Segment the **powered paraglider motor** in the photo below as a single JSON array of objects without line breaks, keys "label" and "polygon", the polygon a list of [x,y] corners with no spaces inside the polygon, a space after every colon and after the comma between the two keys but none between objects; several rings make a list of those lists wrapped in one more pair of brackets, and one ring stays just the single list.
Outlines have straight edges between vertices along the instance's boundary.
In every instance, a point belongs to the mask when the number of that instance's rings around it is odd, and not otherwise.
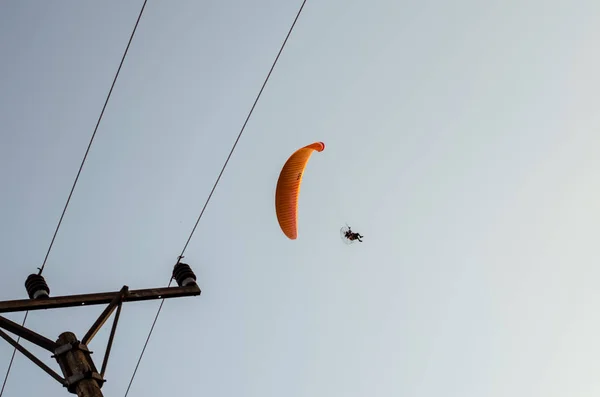
[{"label": "powered paraglider motor", "polygon": [[359,233],[355,232],[352,231],[350,226],[346,226],[341,228],[340,233],[342,240],[347,244],[351,244],[355,242],[356,241],[362,242],[361,238],[362,240],[363,236]]}]

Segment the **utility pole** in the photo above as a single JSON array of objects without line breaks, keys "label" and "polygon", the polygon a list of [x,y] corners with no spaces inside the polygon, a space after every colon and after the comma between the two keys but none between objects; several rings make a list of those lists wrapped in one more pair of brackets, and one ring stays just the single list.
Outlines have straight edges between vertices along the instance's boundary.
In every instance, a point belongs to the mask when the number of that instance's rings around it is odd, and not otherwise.
[{"label": "utility pole", "polygon": [[[71,393],[81,397],[103,397],[101,389],[105,381],[104,376],[121,311],[122,303],[158,299],[165,299],[200,295],[201,291],[196,282],[196,276],[187,264],[179,262],[174,267],[172,277],[177,281],[178,287],[155,288],[130,291],[127,286],[123,286],[120,291],[113,292],[53,297],[49,296],[50,289],[41,275],[32,273],[27,279],[25,285],[30,299],[7,301],[0,302],[0,313],[51,309],[106,304],[108,305],[81,340],[72,332],[62,332],[55,342],[31,330],[0,316],[0,336],[61,384]],[[92,353],[87,346],[116,309],[100,373],[91,357]],[[10,336],[3,329],[14,334],[51,352],[59,365],[63,376],[54,371]]]},{"label": "utility pole", "polygon": [[59,347],[57,350],[61,350],[60,354],[55,357],[59,363],[63,373],[67,379],[72,379],[69,383],[68,389],[71,393],[75,393],[80,397],[102,397],[102,393],[100,389],[103,379],[100,377],[94,377],[97,373],[95,366],[90,357],[89,351],[79,342],[74,334],[70,332],[64,332],[59,337],[57,343]]}]

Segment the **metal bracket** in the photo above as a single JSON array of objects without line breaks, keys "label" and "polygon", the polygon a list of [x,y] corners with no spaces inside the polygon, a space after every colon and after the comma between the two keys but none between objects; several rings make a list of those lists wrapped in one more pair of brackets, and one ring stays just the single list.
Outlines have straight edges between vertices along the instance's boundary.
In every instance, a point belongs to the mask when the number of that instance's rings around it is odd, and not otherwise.
[{"label": "metal bracket", "polygon": [[56,357],[64,354],[72,350],[80,350],[86,352],[90,354],[93,354],[93,352],[89,350],[87,346],[85,344],[79,343],[76,343],[72,344],[68,344],[57,347],[54,352],[55,354],[50,357],[55,358],[57,358]]},{"label": "metal bracket", "polygon": [[107,381],[100,375],[96,372],[92,371],[85,372],[87,373],[73,375],[67,378],[63,383],[63,387],[66,387],[71,393],[75,393],[75,388],[78,382],[84,379],[93,379],[97,381],[100,387]]}]

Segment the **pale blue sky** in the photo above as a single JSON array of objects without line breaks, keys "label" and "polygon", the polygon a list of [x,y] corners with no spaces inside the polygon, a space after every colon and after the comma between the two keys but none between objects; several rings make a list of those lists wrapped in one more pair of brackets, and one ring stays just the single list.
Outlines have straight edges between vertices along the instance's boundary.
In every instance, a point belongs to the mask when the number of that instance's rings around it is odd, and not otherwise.
[{"label": "pale blue sky", "polygon": [[[597,0],[409,1],[326,1],[309,1],[187,251],[186,259],[197,273],[203,296],[167,301],[129,396],[161,396],[184,392],[199,396],[482,397],[534,397],[595,396],[600,394],[598,252],[600,141],[600,4]],[[166,285],[176,259],[298,9],[301,1],[149,1],[44,273],[54,295]],[[24,281],[41,263],[142,2],[6,1],[0,7],[0,249],[2,253],[0,300],[25,298]],[[125,304],[103,389],[105,396],[123,396],[159,302]],[[274,212],[274,191],[280,168],[294,149],[322,140],[326,151],[314,154],[305,173],[301,196],[298,240],[290,241],[280,232]],[[27,326],[51,338],[69,329],[81,337],[103,307],[31,312]],[[5,397],[66,396],[57,383],[19,353],[5,392]],[[365,243],[346,246],[339,239],[339,228],[347,222],[365,236]],[[91,345],[99,366],[109,329],[108,325]],[[5,373],[12,348],[0,342],[0,375]],[[48,354],[31,348],[51,364]]]}]

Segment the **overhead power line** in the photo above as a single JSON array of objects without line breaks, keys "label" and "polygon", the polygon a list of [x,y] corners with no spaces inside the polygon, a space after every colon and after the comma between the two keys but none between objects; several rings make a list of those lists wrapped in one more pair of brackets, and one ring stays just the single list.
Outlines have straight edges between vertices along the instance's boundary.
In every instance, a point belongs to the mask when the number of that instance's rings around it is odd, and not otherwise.
[{"label": "overhead power line", "polygon": [[[303,1],[295,17],[271,67],[260,89],[248,114],[234,143],[210,192],[204,205],[178,258],[178,262],[182,259],[191,240],[203,215],[207,206],[210,201],[215,190],[242,135],[249,120],[250,119],[257,104],[283,51],[289,38],[304,7],[306,0]],[[161,311],[164,303],[164,298],[160,304],[140,355],[126,391],[124,397],[127,397],[148,344]],[[172,278],[168,285],[171,286]]]},{"label": "overhead power line", "polygon": [[143,13],[148,0],[144,0],[144,2],[141,9],[132,32],[118,68],[113,80],[109,91],[96,124],[86,150],[77,173],[71,189],[64,207],[54,233],[41,267],[38,274],[41,275],[44,269],[58,232],[71,199],[86,160],[104,114],[123,64]]},{"label": "overhead power line", "polygon": [[[99,127],[122,67],[132,41],[146,6],[148,0],[144,0],[135,24],[115,75],[100,114],[98,118],[83,158],[80,165],[62,212],[56,227],[49,246],[38,274],[41,275],[46,265],[49,256],[52,249],[64,217],[71,200],[74,191],[78,181]],[[4,381],[0,393],[0,397],[3,395],[12,366],[16,352],[16,347],[13,351]],[[27,310],[22,323],[22,327],[26,323],[28,312]],[[18,336],[17,343],[19,343],[21,338]]]}]

